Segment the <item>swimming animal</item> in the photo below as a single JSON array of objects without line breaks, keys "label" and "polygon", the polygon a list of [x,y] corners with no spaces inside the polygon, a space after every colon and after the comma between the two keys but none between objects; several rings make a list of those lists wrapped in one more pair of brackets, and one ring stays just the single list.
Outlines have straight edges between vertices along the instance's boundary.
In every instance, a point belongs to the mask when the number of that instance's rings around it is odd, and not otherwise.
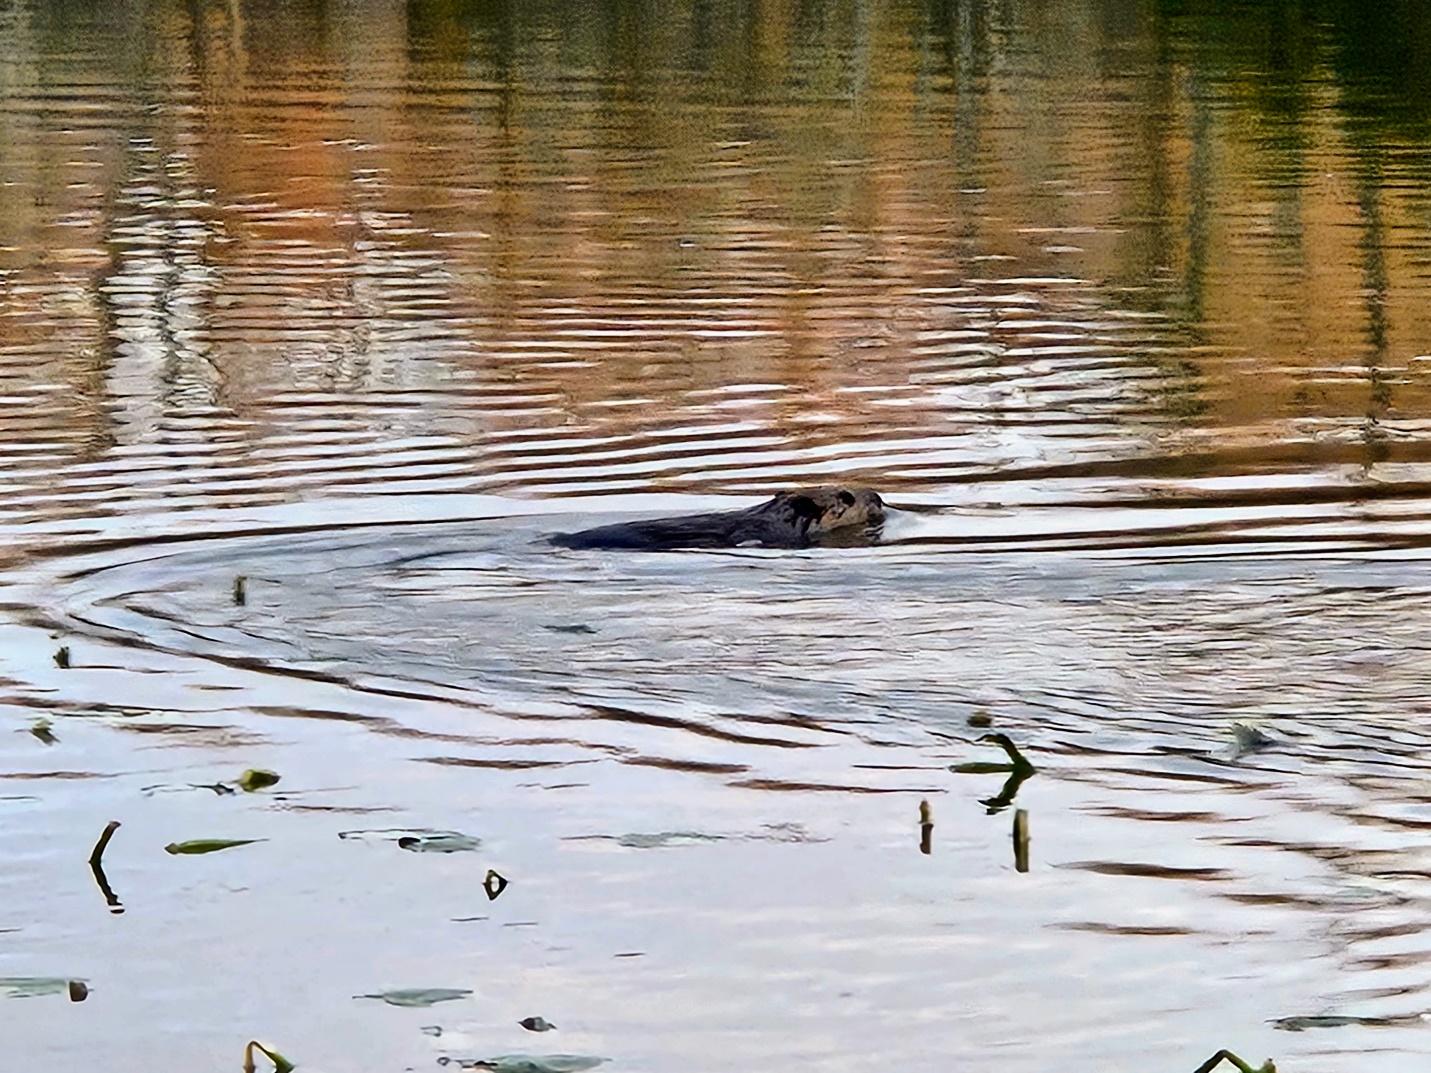
[{"label": "swimming animal", "polygon": [[743,547],[802,548],[814,546],[855,546],[876,543],[886,513],[881,497],[870,489],[836,486],[819,486],[782,492],[769,501],[744,510],[673,517],[615,524],[550,537],[550,542],[563,548],[655,551],[681,549],[703,549]]}]

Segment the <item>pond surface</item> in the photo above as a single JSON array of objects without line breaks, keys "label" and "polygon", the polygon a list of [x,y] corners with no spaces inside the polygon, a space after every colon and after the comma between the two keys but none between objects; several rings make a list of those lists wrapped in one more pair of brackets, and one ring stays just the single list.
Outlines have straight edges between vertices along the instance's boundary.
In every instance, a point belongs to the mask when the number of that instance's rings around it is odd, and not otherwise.
[{"label": "pond surface", "polygon": [[[0,1020],[8,1056],[29,1069],[235,1069],[255,1036],[317,1073],[419,1070],[516,1052],[604,1057],[610,1070],[1189,1071],[1221,1046],[1290,1071],[1421,1070],[1431,1052],[1431,436],[1431,10],[1410,1],[1012,0],[600,3],[331,0],[0,1]],[[787,486],[834,481],[869,484],[896,508],[876,548],[640,554],[559,551],[544,536],[619,518],[745,506]],[[1024,782],[950,768],[1004,759],[970,717],[1014,738],[1039,770]],[[1029,871],[1016,871],[1010,830],[1024,808],[1032,837]],[[164,852],[191,839],[261,839],[208,855]],[[282,774],[271,789],[220,793],[250,767]],[[113,818],[101,889],[85,858]],[[32,978],[85,979],[84,1004]],[[430,1008],[385,992],[449,988]],[[935,824],[921,853],[920,802]]]}]

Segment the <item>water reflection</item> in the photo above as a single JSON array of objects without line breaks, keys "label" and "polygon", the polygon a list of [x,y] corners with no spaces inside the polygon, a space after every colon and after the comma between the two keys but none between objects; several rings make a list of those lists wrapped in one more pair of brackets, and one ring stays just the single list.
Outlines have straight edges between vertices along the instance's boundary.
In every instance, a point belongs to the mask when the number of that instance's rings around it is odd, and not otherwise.
[{"label": "water reflection", "polygon": [[[1422,38],[1341,4],[1316,17],[1293,6],[1121,4],[686,4],[655,18],[626,2],[584,6],[419,3],[162,5],[100,14],[81,4],[6,6],[0,201],[0,361],[7,383],[8,517],[23,522],[339,494],[490,489],[525,495],[642,487],[747,489],[834,472],[935,492],[1014,469],[1022,501],[1030,462],[1056,465],[1075,495],[1112,460],[1130,477],[1170,470],[1180,478],[1299,472],[1399,484],[1420,470],[1428,244]],[[1423,11],[1397,3],[1398,26],[1422,26]]]}]

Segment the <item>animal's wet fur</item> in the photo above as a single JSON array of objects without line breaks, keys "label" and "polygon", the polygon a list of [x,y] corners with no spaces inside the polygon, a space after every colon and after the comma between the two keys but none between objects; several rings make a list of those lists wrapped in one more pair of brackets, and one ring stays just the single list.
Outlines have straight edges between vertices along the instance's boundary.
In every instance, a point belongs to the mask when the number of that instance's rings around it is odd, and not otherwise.
[{"label": "animal's wet fur", "polygon": [[616,524],[550,537],[552,543],[565,548],[657,551],[687,548],[729,548],[747,546],[794,548],[828,545],[856,546],[875,542],[884,519],[884,503],[874,491],[857,487],[821,486],[779,493],[772,500],[744,510],[693,515]]}]

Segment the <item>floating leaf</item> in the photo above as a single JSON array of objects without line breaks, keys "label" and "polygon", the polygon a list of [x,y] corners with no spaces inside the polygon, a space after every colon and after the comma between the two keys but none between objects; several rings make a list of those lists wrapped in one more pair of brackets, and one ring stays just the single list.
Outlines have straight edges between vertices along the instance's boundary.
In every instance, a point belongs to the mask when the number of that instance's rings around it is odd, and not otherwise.
[{"label": "floating leaf", "polygon": [[498,1073],[578,1073],[595,1068],[608,1060],[601,1057],[565,1054],[539,1055],[512,1054],[480,1059],[454,1059],[462,1068],[488,1070]]},{"label": "floating leaf", "polygon": [[277,784],[280,780],[280,776],[275,772],[264,769],[246,769],[235,782],[239,788],[246,792],[253,792]]},{"label": "floating leaf", "polygon": [[200,839],[168,844],[164,847],[167,853],[176,855],[180,854],[195,855],[211,853],[263,841],[263,839],[242,839],[238,840],[218,839]]},{"label": "floating leaf", "polygon": [[446,988],[430,988],[428,989],[396,989],[378,993],[372,993],[355,996],[357,998],[376,999],[394,1006],[411,1008],[428,1007],[440,1002],[451,1001],[465,998],[471,995],[472,991],[468,989]]},{"label": "floating leaf", "polygon": [[[0,990],[9,998],[27,998],[61,994],[74,995],[76,987],[83,989],[83,994],[87,996],[88,990],[86,983],[82,980],[53,977],[0,977]],[[74,998],[75,1002],[84,998]]]},{"label": "floating leaf", "polygon": [[538,1032],[543,1032],[553,1030],[557,1027],[540,1016],[532,1016],[524,1019],[518,1022],[520,1026],[529,1031]]},{"label": "floating leaf", "polygon": [[480,848],[481,844],[479,839],[458,832],[448,831],[422,833],[400,836],[396,841],[400,848],[414,852],[448,853],[470,851]]}]

